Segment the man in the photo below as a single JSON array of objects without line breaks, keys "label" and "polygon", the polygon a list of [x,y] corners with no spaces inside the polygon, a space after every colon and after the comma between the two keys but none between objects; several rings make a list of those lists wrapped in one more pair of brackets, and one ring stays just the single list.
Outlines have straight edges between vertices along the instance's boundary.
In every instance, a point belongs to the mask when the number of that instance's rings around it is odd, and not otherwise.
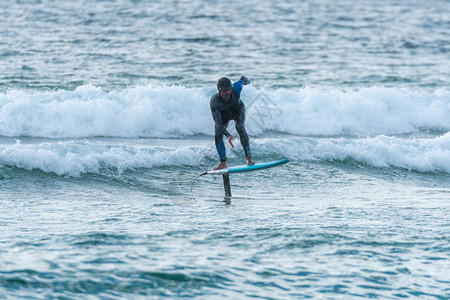
[{"label": "man", "polygon": [[250,84],[250,80],[246,76],[241,76],[240,80],[232,83],[230,79],[225,77],[220,78],[217,82],[217,86],[218,92],[213,95],[210,102],[211,113],[215,123],[215,143],[220,159],[220,163],[214,170],[227,168],[226,160],[227,161],[225,146],[223,139],[224,134],[228,139],[229,144],[234,148],[233,137],[226,129],[227,126],[230,120],[234,120],[236,129],[239,135],[247,160],[247,165],[254,165],[251,155],[249,140],[249,138],[244,125],[246,115],[245,112],[245,105],[240,99],[240,94],[244,85]]}]

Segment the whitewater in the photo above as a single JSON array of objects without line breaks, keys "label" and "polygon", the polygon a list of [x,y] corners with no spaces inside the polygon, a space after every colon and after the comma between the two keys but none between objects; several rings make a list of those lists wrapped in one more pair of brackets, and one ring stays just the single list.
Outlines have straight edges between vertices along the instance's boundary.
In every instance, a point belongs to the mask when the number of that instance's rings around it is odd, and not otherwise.
[{"label": "whitewater", "polygon": [[[141,137],[168,138],[212,134],[209,101],[215,91],[215,87],[189,88],[181,86],[145,86],[106,92],[100,88],[89,85],[77,87],[74,91],[63,90],[47,92],[28,92],[13,90],[0,94],[0,135],[8,137],[16,137],[20,136],[54,138],[111,137],[137,138]],[[373,87],[347,91],[339,90],[324,90],[311,88],[267,90],[261,88],[249,87],[244,90],[242,97],[248,108],[248,126],[254,135],[259,135],[269,131],[304,136],[336,136],[340,135],[361,136],[409,134],[419,132],[446,132],[450,130],[450,91],[441,89],[432,92],[403,89]]]},{"label": "whitewater", "polygon": [[[215,156],[214,151],[204,151],[211,139],[213,124],[209,108],[209,97],[215,91],[211,88],[188,88],[181,86],[156,87],[146,86],[107,92],[93,86],[82,86],[73,91],[31,92],[11,91],[0,96],[0,132],[3,137],[0,149],[2,165],[75,176],[84,173],[98,173],[102,169],[120,169],[125,163],[127,168],[145,168],[181,165],[194,166],[206,158],[212,160]],[[450,173],[450,93],[444,90],[429,92],[377,87],[349,91],[333,90],[325,91],[309,88],[294,90],[268,90],[251,87],[244,91],[242,97],[247,106],[247,128],[254,138],[255,155],[260,156],[284,156],[295,160],[340,161],[351,160],[375,167],[395,167],[422,172],[441,172]],[[188,139],[195,136],[199,145],[184,146],[181,140],[177,149],[153,145],[152,139]],[[96,143],[90,142],[92,138],[119,138],[132,140]],[[134,145],[132,139],[149,140]]]}]

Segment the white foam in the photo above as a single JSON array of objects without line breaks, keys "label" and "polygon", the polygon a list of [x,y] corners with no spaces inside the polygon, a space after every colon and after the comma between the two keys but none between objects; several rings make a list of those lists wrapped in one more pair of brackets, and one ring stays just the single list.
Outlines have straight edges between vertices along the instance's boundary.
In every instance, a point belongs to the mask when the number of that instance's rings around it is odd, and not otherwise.
[{"label": "white foam", "polygon": [[[213,135],[213,123],[209,107],[209,99],[215,91],[214,87],[188,88],[181,86],[145,86],[130,88],[120,91],[106,92],[97,87],[86,85],[71,91],[26,92],[13,90],[5,94],[0,94],[0,136],[17,137],[22,136],[56,138],[74,138],[99,136],[114,137],[179,137],[195,135]],[[251,135],[272,131],[304,136],[313,135],[325,136],[346,135],[362,136],[383,134],[388,135],[414,132],[420,130],[450,131],[450,92],[442,90],[431,92],[377,87],[362,89],[357,91],[325,90],[307,88],[296,90],[278,90],[268,91],[250,86],[244,88],[242,98],[247,107],[247,128]]]},{"label": "white foam", "polygon": [[398,134],[414,132],[420,129],[444,131],[450,130],[450,93],[441,91],[431,93],[385,88],[372,87],[356,91],[343,91],[339,90],[323,91],[307,88],[295,92],[288,90],[280,90],[267,93],[272,102],[278,105],[282,113],[279,118],[265,118],[265,129],[300,135],[310,135],[329,136],[346,134],[360,136],[383,134]]},{"label": "white foam", "polygon": [[271,140],[255,140],[252,147],[263,153],[273,153],[274,151],[278,154],[285,155],[293,160],[302,161],[308,160],[315,161],[338,161],[353,160],[373,167],[382,168],[394,167],[422,172],[441,172],[450,173],[450,132],[441,136],[422,138],[405,138],[381,135],[373,137],[363,138],[324,138],[320,139],[304,138],[279,139]]},{"label": "white foam", "polygon": [[[30,170],[36,169],[60,175],[78,176],[85,173],[114,174],[120,175],[124,171],[142,168],[147,169],[170,166],[182,167],[191,166],[198,168],[209,168],[217,159],[217,154],[212,142],[202,141],[188,143],[184,140],[180,140],[175,143],[167,140],[160,141],[159,146],[155,146],[153,142],[130,140],[128,144],[106,142],[90,142],[85,140],[65,141],[51,141],[42,143],[32,143],[0,144],[0,166],[15,167]],[[252,145],[254,157],[257,162],[262,157],[271,159],[285,157],[290,158],[293,163],[305,161],[323,161],[327,162],[351,160],[370,166],[381,168],[394,167],[422,172],[441,172],[450,173],[450,133],[435,137],[409,138],[380,135],[375,137],[361,138],[315,138],[301,137],[279,138],[252,138]],[[237,141],[235,149],[228,148],[228,155],[232,161],[242,156],[242,149]]]},{"label": "white foam", "polygon": [[205,117],[209,112],[209,103],[202,89],[187,89],[183,87],[145,87],[129,89],[118,92],[104,92],[97,88],[90,86],[84,86],[73,91],[44,92],[31,94],[13,90],[5,95],[0,95],[0,135],[11,137],[18,136],[44,137],[51,138],[73,138],[98,136],[121,137],[162,137],[183,136],[199,134],[207,134],[212,131],[210,118]]},{"label": "white foam", "polygon": [[[4,166],[22,168],[27,170],[31,170],[35,169],[59,175],[79,176],[80,174],[91,173],[102,173],[106,170],[113,170],[120,173],[126,170],[131,170],[139,168],[150,168],[164,166],[176,166],[199,165],[207,152],[202,147],[178,147],[174,149],[165,147],[141,146],[116,144],[118,145],[106,145],[84,141],[78,141],[48,142],[36,144],[27,144],[19,142],[13,145],[0,145],[0,165]],[[209,155],[212,156],[213,151],[208,151]]]}]

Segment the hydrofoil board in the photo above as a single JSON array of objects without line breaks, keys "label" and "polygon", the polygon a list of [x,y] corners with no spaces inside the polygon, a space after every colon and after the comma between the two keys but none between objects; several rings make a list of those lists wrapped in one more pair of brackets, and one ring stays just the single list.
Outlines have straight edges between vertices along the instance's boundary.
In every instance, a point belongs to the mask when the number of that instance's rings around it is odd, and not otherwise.
[{"label": "hydrofoil board", "polygon": [[283,160],[260,163],[256,163],[258,164],[247,166],[249,165],[241,165],[222,169],[216,170],[211,170],[204,173],[199,176],[201,176],[209,174],[212,175],[221,175],[235,173],[247,172],[260,170],[270,168],[288,163],[290,159],[283,159]]}]

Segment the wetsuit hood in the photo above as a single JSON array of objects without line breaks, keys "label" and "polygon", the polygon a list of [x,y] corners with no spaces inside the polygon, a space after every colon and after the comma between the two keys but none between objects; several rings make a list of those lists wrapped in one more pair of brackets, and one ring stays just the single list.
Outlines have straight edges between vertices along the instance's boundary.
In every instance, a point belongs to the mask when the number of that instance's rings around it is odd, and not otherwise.
[{"label": "wetsuit hood", "polygon": [[217,87],[219,91],[227,90],[232,88],[232,83],[230,79],[226,77],[221,77],[217,82]]}]

